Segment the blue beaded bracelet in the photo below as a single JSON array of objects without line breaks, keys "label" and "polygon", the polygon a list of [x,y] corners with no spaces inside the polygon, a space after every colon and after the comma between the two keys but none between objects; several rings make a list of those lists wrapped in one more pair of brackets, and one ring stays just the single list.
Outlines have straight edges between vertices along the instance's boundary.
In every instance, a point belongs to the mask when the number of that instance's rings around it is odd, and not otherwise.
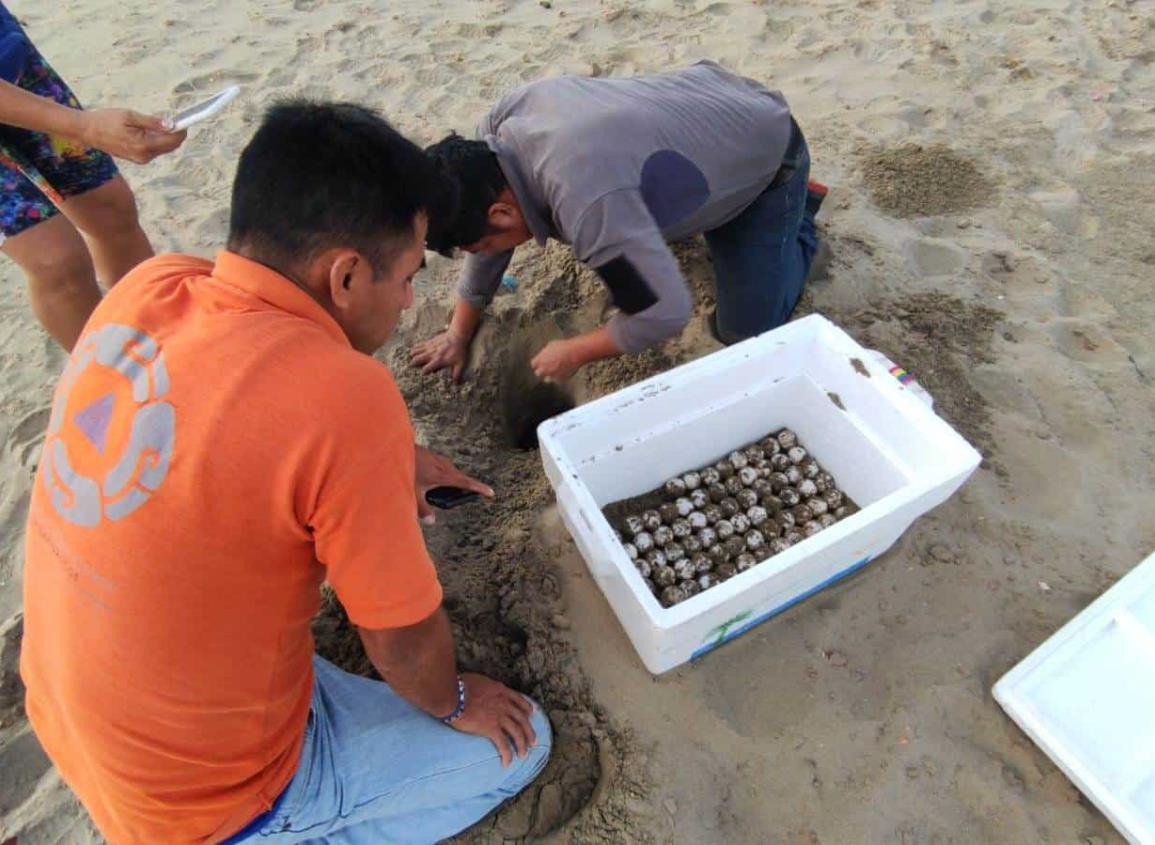
[{"label": "blue beaded bracelet", "polygon": [[463,715],[466,703],[466,689],[465,684],[462,678],[458,675],[457,680],[457,703],[455,709],[448,715],[440,720],[445,724],[451,724]]}]

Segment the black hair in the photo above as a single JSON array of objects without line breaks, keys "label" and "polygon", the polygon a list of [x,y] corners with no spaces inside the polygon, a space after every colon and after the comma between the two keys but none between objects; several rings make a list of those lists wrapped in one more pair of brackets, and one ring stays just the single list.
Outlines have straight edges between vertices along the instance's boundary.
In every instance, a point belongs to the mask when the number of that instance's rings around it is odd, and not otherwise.
[{"label": "black hair", "polygon": [[376,112],[354,104],[292,100],[272,105],[240,158],[233,186],[228,247],[279,269],[289,269],[330,247],[345,246],[359,250],[380,274],[411,241],[417,215],[428,207],[434,191],[433,168],[421,149],[398,133]]},{"label": "black hair", "polygon": [[427,243],[428,248],[444,255],[450,255],[455,248],[475,243],[489,231],[488,220],[489,209],[508,184],[495,156],[485,142],[468,140],[454,132],[425,150],[434,165],[438,179],[438,197],[431,207]]}]

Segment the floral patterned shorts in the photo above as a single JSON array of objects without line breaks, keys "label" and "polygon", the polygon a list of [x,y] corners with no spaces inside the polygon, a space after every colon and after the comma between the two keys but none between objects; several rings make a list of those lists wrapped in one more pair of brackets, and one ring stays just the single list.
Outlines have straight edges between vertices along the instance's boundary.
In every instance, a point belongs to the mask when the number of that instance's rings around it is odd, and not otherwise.
[{"label": "floral patterned shorts", "polygon": [[[3,190],[0,206],[0,243],[59,213],[58,208],[67,197],[85,193],[110,181],[119,172],[111,156],[71,140],[0,124],[0,180]],[[30,49],[24,67],[16,84],[25,90],[72,108],[81,109],[80,104],[64,82],[35,49]]]}]

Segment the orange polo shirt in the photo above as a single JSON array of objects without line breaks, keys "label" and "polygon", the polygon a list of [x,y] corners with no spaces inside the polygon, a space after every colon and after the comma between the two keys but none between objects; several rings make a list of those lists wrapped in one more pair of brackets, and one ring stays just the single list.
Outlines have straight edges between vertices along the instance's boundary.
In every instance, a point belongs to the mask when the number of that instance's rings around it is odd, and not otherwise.
[{"label": "orange polo shirt", "polygon": [[99,304],[60,381],[32,498],[27,531],[22,665],[29,717],[43,746],[112,845],[208,843],[230,835],[271,806],[297,769],[312,689],[310,618],[318,609],[318,587],[327,578],[356,624],[373,629],[415,624],[437,609],[443,595],[419,527],[414,490],[414,438],[404,402],[386,366],[352,349],[336,322],[306,293],[273,270],[225,251],[215,263],[184,255],[158,256],[135,269]]}]

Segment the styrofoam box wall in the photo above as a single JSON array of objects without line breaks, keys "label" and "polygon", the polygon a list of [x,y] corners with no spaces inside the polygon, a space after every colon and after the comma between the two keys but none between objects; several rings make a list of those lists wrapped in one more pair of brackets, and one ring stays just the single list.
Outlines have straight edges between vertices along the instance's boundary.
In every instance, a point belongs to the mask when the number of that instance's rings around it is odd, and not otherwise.
[{"label": "styrofoam box wall", "polygon": [[[883,553],[919,515],[941,503],[960,486],[980,462],[978,453],[873,359],[861,346],[823,317],[813,315],[619,391],[541,424],[539,435],[544,466],[559,501],[560,512],[578,548],[646,667],[653,673],[663,672],[719,645]],[[643,583],[600,511],[607,504],[651,491],[672,476],[716,461],[729,452],[786,425],[863,510],[763,563],[672,608],[662,608]]]}]

